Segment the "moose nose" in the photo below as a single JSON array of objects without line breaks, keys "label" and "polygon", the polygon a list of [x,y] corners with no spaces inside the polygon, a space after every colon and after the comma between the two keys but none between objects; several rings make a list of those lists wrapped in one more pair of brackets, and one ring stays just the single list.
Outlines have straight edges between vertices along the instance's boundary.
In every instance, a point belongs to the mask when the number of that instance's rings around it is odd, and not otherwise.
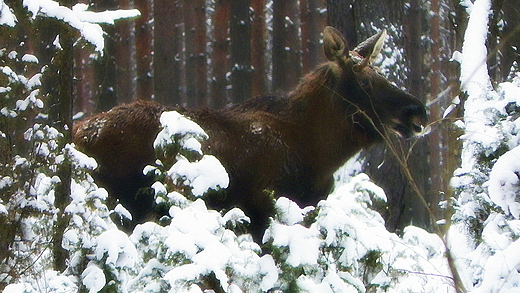
[{"label": "moose nose", "polygon": [[414,105],[406,108],[404,114],[403,120],[407,125],[412,132],[417,135],[423,133],[427,130],[427,115],[424,106],[420,105]]},{"label": "moose nose", "polygon": [[409,123],[410,127],[413,132],[418,133],[422,132],[425,123],[423,121],[422,117],[418,115],[412,114],[411,116],[410,114]]}]

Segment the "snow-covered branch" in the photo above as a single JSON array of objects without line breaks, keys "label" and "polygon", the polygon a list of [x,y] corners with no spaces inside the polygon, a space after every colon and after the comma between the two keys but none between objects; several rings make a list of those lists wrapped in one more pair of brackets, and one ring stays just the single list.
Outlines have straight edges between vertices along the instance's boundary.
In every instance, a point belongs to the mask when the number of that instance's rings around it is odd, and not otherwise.
[{"label": "snow-covered branch", "polygon": [[23,4],[34,17],[39,15],[58,19],[63,21],[79,31],[82,37],[88,42],[92,44],[97,52],[102,53],[104,48],[104,40],[103,38],[104,32],[102,28],[99,24],[114,24],[115,21],[120,19],[133,18],[140,16],[140,12],[136,9],[108,11],[98,12],[88,11],[88,5],[79,3],[70,8],[61,5],[57,2],[52,0],[24,0]]}]

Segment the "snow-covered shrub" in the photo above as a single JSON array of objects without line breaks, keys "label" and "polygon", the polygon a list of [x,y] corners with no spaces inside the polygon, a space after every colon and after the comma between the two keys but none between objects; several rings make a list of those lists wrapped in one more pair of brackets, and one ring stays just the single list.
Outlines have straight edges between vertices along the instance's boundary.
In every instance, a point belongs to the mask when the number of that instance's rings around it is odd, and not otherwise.
[{"label": "snow-covered shrub", "polygon": [[[441,288],[449,289],[452,285],[450,280],[442,242],[438,237],[418,228],[412,227],[405,229],[403,239],[387,231],[381,216],[371,208],[372,198],[383,199],[386,197],[380,188],[374,185],[364,173],[355,177],[348,183],[338,188],[327,199],[320,202],[316,210],[309,208],[301,209],[288,199],[281,198],[277,201],[278,219],[272,222],[264,238],[269,241],[271,250],[279,270],[278,289],[284,291],[298,290],[302,292],[364,292],[368,290],[372,292],[384,292],[393,288],[399,288],[400,292],[434,292]],[[314,221],[308,228],[300,224],[309,213],[313,213]]]},{"label": "snow-covered shrub", "polygon": [[[162,129],[154,142],[154,146],[158,155],[164,161],[158,161],[159,168],[148,167],[146,172],[154,171],[160,178],[165,176],[168,178],[167,182],[171,182],[177,190],[182,190],[182,187],[188,187],[183,193],[187,196],[193,195],[195,198],[199,198],[209,189],[217,191],[222,188],[226,188],[229,183],[229,177],[221,163],[213,155],[205,155],[202,153],[201,146],[202,141],[208,137],[202,128],[194,122],[175,111],[171,111],[162,113],[160,120]],[[160,191],[157,195],[164,195]],[[162,189],[156,185],[156,188]]]},{"label": "snow-covered shrub", "polygon": [[[240,209],[233,209],[225,213],[208,209],[200,197],[205,191],[227,186],[228,178],[220,163],[209,171],[195,168],[206,156],[200,151],[200,142],[207,137],[195,124],[175,112],[166,112],[162,118],[163,129],[155,142],[160,153],[172,148],[178,154],[168,167],[158,161],[158,166],[146,168],[156,173],[158,180],[153,186],[159,203],[168,203],[170,220],[161,224],[149,222],[137,226],[129,237],[108,231],[93,238],[92,257],[82,274],[82,283],[91,290],[107,290],[111,286],[123,292],[198,292],[209,289],[219,292],[285,292],[289,291],[312,292],[364,292],[368,289],[378,293],[398,285],[403,291],[427,288],[422,292],[431,292],[441,287],[451,288],[442,241],[436,236],[414,227],[407,228],[402,239],[386,230],[381,216],[370,208],[374,201],[386,201],[385,193],[363,174],[356,176],[315,207],[300,207],[288,198],[280,198],[275,202],[277,211],[264,237],[265,245],[263,249],[247,234],[237,235],[232,229],[249,220]],[[103,237],[107,232],[118,237],[114,244],[106,243],[112,237]],[[201,180],[200,193],[195,194],[196,177]],[[187,166],[182,168],[175,167],[180,160]],[[121,257],[124,261],[122,266],[116,266]]]},{"label": "snow-covered shrub", "polygon": [[31,125],[26,121],[33,121],[37,113],[44,107],[39,92],[41,73],[37,58],[31,55],[0,49],[0,126],[0,197],[0,222],[3,234],[0,238],[0,282],[7,282],[18,277],[23,270],[38,275],[50,262],[49,244],[52,238],[46,231],[52,230],[53,218],[57,211],[54,207],[54,194],[53,187],[60,180],[53,175],[59,154],[58,143],[63,136],[54,128],[40,124]]},{"label": "snow-covered shrub", "polygon": [[465,105],[464,121],[458,124],[465,131],[461,166],[455,173],[452,184],[456,192],[455,210],[448,236],[448,241],[464,285],[467,290],[473,292],[509,292],[517,289],[520,284],[520,260],[517,256],[520,235],[519,224],[520,167],[519,163],[520,127],[519,111],[520,99],[520,79],[517,75],[513,80],[498,85],[497,89],[493,89],[487,71],[486,61],[487,53],[485,44],[488,17],[491,10],[490,0],[477,0],[471,7],[471,16],[465,36],[461,64],[461,83],[468,96]]},{"label": "snow-covered shrub", "polygon": [[229,214],[238,212],[233,209],[224,215],[207,209],[203,201],[199,199],[190,203],[183,209],[177,208],[172,217],[171,224],[165,227],[152,223],[147,223],[137,226],[132,235],[131,239],[139,249],[143,249],[142,269],[136,277],[129,284],[129,290],[158,292],[167,290],[171,292],[187,292],[197,287],[201,289],[210,288],[227,291],[234,287],[241,288],[246,292],[253,292],[262,291],[262,287],[270,288],[272,281],[271,273],[276,273],[276,269],[270,256],[259,256],[259,246],[252,242],[250,238],[242,236],[238,237],[231,231],[225,228],[225,223],[228,218],[236,216]]},{"label": "snow-covered shrub", "polygon": [[[470,95],[467,101],[481,105],[472,112],[471,106],[465,115],[470,119],[465,119],[464,152],[463,165],[458,169],[452,182],[458,195],[455,205],[456,211],[450,231],[450,236],[453,249],[459,260],[458,268],[464,273],[467,288],[475,288],[475,292],[497,292],[520,285],[520,275],[517,270],[520,266],[520,261],[514,258],[515,253],[510,253],[517,245],[520,235],[519,224],[520,166],[519,141],[520,120],[517,114],[517,104],[520,104],[520,78],[512,82],[501,84],[496,92],[489,88],[478,95]],[[474,122],[473,117],[479,117],[486,123]]]},{"label": "snow-covered shrub", "polygon": [[[68,144],[60,130],[50,126],[45,105],[47,96],[41,92],[41,82],[48,73],[49,66],[40,61],[38,57],[28,52],[37,42],[32,34],[32,26],[37,18],[55,18],[78,30],[83,39],[92,44],[102,54],[104,33],[98,23],[112,23],[116,19],[138,16],[138,11],[95,13],[87,10],[87,4],[78,4],[71,9],[53,1],[30,0],[12,4],[0,3],[0,32],[5,41],[0,48],[0,223],[2,230],[0,241],[0,289],[13,282],[20,282],[6,287],[5,292],[66,292],[75,291],[81,282],[77,281],[85,265],[85,257],[95,245],[95,237],[114,226],[108,218],[109,212],[103,202],[107,195],[105,191],[97,188],[88,174],[95,164]],[[54,234],[57,221],[71,217],[71,225],[65,233],[63,245],[71,254],[67,276],[53,271],[55,240],[60,238]],[[56,171],[64,164],[73,166],[71,188],[71,204],[65,210],[55,207],[55,201],[58,187],[62,182]],[[26,39],[17,44],[4,38],[16,35],[26,35]],[[52,45],[59,47],[59,37]]]}]

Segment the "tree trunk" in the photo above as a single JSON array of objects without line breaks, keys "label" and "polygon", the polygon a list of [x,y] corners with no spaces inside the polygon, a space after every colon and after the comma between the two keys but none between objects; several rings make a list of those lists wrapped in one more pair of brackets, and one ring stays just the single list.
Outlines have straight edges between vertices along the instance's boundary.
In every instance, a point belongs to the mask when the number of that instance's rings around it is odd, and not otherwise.
[{"label": "tree trunk", "polygon": [[76,50],[75,55],[75,77],[79,82],[75,85],[74,102],[74,112],[93,113],[95,110],[95,102],[93,98],[94,94],[93,88],[94,86],[94,79],[95,77],[93,67],[93,62],[91,57],[91,53],[86,50]]},{"label": "tree trunk", "polygon": [[[486,46],[488,50],[487,63],[488,70],[488,74],[492,82],[497,83],[502,82],[502,75],[500,71],[500,66],[498,53],[499,49],[499,43],[502,36],[500,32],[499,23],[501,20],[501,9],[504,2],[510,2],[512,1],[496,0],[491,0],[491,13],[489,21],[489,30],[488,35],[486,39]],[[516,3],[516,7],[518,7],[518,3]]]},{"label": "tree trunk", "polygon": [[358,34],[357,30],[359,26],[356,15],[355,16],[353,4],[356,1],[352,0],[327,0],[327,12],[328,24],[334,27],[343,33],[346,38],[348,44],[350,49],[354,48],[358,43]]},{"label": "tree trunk", "polygon": [[303,50],[302,55],[302,71],[304,74],[309,72],[325,60],[320,42],[320,36],[326,24],[326,19],[325,14],[321,12],[325,6],[325,2],[321,0],[300,0],[301,10],[301,21],[302,25],[301,30],[301,37]]},{"label": "tree trunk", "polygon": [[197,107],[206,107],[209,105],[207,65],[207,52],[208,50],[207,45],[206,10],[206,0],[195,0],[195,6],[196,32],[195,38],[196,42],[195,46],[197,55],[195,56],[197,69],[197,83],[198,87],[197,100]]},{"label": "tree trunk", "polygon": [[[432,208],[436,218],[440,218],[444,215],[438,211],[437,205],[432,204],[444,200],[443,195],[445,190],[449,187],[445,183],[446,175],[443,171],[444,164],[443,147],[445,144],[444,140],[446,137],[443,132],[444,127],[438,127],[437,131],[433,131],[428,137],[431,144],[430,161],[434,162],[431,166],[431,183],[432,187],[431,196]],[[441,87],[441,58],[440,53],[442,42],[440,34],[441,25],[440,18],[440,0],[432,0],[430,8],[430,36],[431,40],[430,51],[430,96],[434,99],[439,95]],[[435,120],[441,119],[441,107],[440,102],[434,103],[430,106],[430,117]],[[413,48],[411,51],[415,53],[418,48]],[[410,18],[415,19],[412,15]]]},{"label": "tree trunk", "polygon": [[[117,104],[130,103],[135,100],[135,96],[136,92],[135,83],[135,51],[133,50],[135,41],[135,37],[133,28],[135,27],[133,20],[125,20],[115,25],[114,48],[116,67],[116,88]],[[116,8],[120,9],[131,9],[130,0],[118,0],[119,4]]]},{"label": "tree trunk", "polygon": [[206,46],[205,1],[201,0],[184,1],[184,17],[186,61],[185,71],[187,106],[194,108],[208,105],[205,100],[206,96],[207,81],[206,76]]},{"label": "tree trunk", "polygon": [[272,57],[273,71],[273,90],[276,92],[286,92],[294,87],[299,81],[302,74],[301,56],[302,50],[301,41],[299,33],[300,23],[300,15],[298,1],[294,0],[273,0],[273,53]]},{"label": "tree trunk", "polygon": [[[94,64],[95,78],[95,83],[97,87],[94,92],[96,109],[97,112],[106,111],[117,105],[117,80],[116,69],[115,52],[116,48],[114,38],[116,31],[114,26],[109,26],[104,29],[107,36],[104,41],[105,45],[104,54],[97,59]],[[107,0],[100,0],[95,2],[94,8],[98,11],[102,11],[115,8],[113,1]]]},{"label": "tree trunk", "polygon": [[183,26],[182,1],[178,0],[166,1],[156,0],[154,3],[154,54],[153,58],[154,80],[154,90],[155,100],[161,104],[168,105],[182,104],[184,96],[181,87],[184,74],[183,67],[183,63],[184,59],[183,54],[183,36],[184,30]]},{"label": "tree trunk", "polygon": [[226,76],[229,69],[228,53],[229,45],[228,36],[230,12],[230,0],[216,0],[213,22],[213,37],[214,41],[212,45],[213,53],[212,59],[211,98],[211,107],[217,109],[222,108],[229,103],[228,93],[227,88],[228,84]]},{"label": "tree trunk", "polygon": [[[51,125],[63,134],[63,140],[60,146],[62,148],[71,141],[72,117],[73,93],[73,84],[74,76],[73,72],[74,62],[74,52],[73,48],[76,37],[74,31],[64,23],[53,19],[49,19],[50,26],[47,28],[59,32],[61,49],[56,49],[54,60],[49,65],[49,69],[43,84],[42,84],[44,91],[49,97],[49,121]],[[54,228],[52,244],[53,260],[54,269],[58,271],[64,271],[66,267],[66,261],[68,257],[68,253],[62,246],[63,235],[65,230],[68,226],[70,218],[64,211],[70,201],[71,185],[71,163],[65,160],[62,164],[58,165],[56,174],[60,179],[60,183],[57,184],[55,192],[55,207],[59,210]]]},{"label": "tree trunk", "polygon": [[247,100],[251,97],[252,89],[252,74],[251,51],[251,29],[250,0],[231,0],[230,29],[231,55],[230,57],[232,66],[231,73],[232,95],[232,101],[236,103]]},{"label": "tree trunk", "polygon": [[501,54],[500,63],[500,69],[502,80],[506,80],[510,74],[511,68],[514,62],[520,65],[520,10],[516,1],[504,1],[502,6],[503,20],[503,28],[501,36],[501,42],[499,49]]},{"label": "tree trunk", "polygon": [[253,68],[252,85],[252,96],[257,96],[265,94],[268,90],[266,54],[267,42],[266,44],[267,36],[267,32],[265,8],[266,2],[265,0],[252,0],[253,17],[252,32],[252,64]]},{"label": "tree trunk", "polygon": [[141,12],[141,16],[135,20],[135,34],[136,56],[136,93],[137,99],[144,100],[151,100],[153,93],[152,64],[153,60],[152,55],[152,48],[153,28],[150,22],[151,14],[151,2],[147,0],[134,0],[135,7]]}]

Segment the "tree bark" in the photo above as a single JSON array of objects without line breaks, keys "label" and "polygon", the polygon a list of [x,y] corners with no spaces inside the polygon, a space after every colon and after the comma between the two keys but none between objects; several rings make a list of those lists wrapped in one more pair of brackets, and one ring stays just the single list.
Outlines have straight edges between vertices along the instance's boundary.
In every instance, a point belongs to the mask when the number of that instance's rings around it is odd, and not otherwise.
[{"label": "tree bark", "polygon": [[218,109],[222,108],[230,102],[227,89],[228,83],[226,76],[230,66],[228,59],[229,42],[228,38],[230,10],[230,0],[216,0],[213,21],[214,26],[213,30],[212,61],[211,95],[210,107]]},{"label": "tree bark", "polygon": [[182,104],[184,99],[184,95],[181,87],[184,74],[183,67],[184,58],[183,53],[184,27],[183,29],[182,0],[176,0],[168,1],[156,0],[154,2],[154,54],[153,59],[154,81],[154,90],[155,100],[161,104],[168,105]]},{"label": "tree bark", "polygon": [[206,107],[209,105],[207,64],[207,52],[208,50],[207,45],[206,10],[206,0],[196,0],[195,4],[195,12],[196,26],[197,28],[195,37],[196,41],[196,46],[195,46],[197,55],[195,56],[196,60],[197,72],[197,83],[198,87],[197,102],[197,107]]},{"label": "tree bark", "polygon": [[[135,82],[136,78],[135,73],[135,54],[134,45],[135,41],[134,28],[134,20],[125,20],[115,25],[114,45],[116,69],[116,88],[117,104],[130,103],[136,99],[136,91]],[[130,0],[118,0],[118,9],[130,9],[131,7]]]},{"label": "tree bark", "polygon": [[95,102],[93,98],[94,94],[93,86],[95,86],[94,82],[95,78],[93,67],[93,62],[91,58],[91,52],[88,52],[88,50],[77,50],[75,53],[75,76],[79,82],[75,85],[74,104],[74,112],[93,113],[95,110]]},{"label": "tree bark", "polygon": [[205,101],[207,84],[206,75],[206,46],[205,1],[201,0],[184,1],[184,17],[186,61],[185,71],[187,106],[194,108],[207,105],[207,102]]},{"label": "tree bark", "polygon": [[325,13],[321,13],[324,9],[325,5],[325,1],[319,0],[300,0],[301,10],[301,35],[303,51],[302,54],[302,71],[304,74],[309,72],[325,60],[320,42],[321,33],[326,25],[326,18]]},{"label": "tree bark", "polygon": [[257,96],[265,94],[268,90],[266,54],[267,44],[266,42],[267,36],[266,15],[264,10],[266,4],[266,0],[252,0],[253,17],[252,32],[252,64],[253,68],[252,85],[252,96]]},{"label": "tree bark", "polygon": [[[59,32],[61,49],[56,49],[54,60],[49,65],[49,71],[42,85],[45,92],[49,98],[49,121],[51,125],[63,134],[63,140],[59,146],[62,148],[71,141],[73,93],[73,84],[74,76],[73,72],[74,62],[74,52],[73,48],[76,37],[73,30],[65,24],[57,20],[51,19],[47,22],[51,23],[49,29],[53,29]],[[57,217],[53,233],[52,248],[54,269],[58,271],[64,271],[66,267],[66,261],[68,257],[68,252],[62,246],[63,234],[69,223],[70,216],[65,213],[66,206],[70,203],[71,183],[71,163],[65,160],[62,164],[58,165],[56,173],[60,180],[55,189],[55,206],[59,211]]]},{"label": "tree bark", "polygon": [[358,34],[357,29],[359,24],[356,17],[353,5],[355,1],[353,0],[327,0],[327,12],[328,24],[334,27],[343,33],[351,50],[354,46],[358,44]]},{"label": "tree bark", "polygon": [[135,20],[135,35],[136,57],[136,93],[137,99],[144,100],[151,100],[153,93],[153,81],[152,77],[153,73],[152,64],[153,60],[152,55],[152,50],[153,28],[150,22],[151,14],[151,2],[147,0],[134,0],[135,7],[141,12],[141,16]]},{"label": "tree bark", "polygon": [[511,68],[514,62],[520,65],[520,10],[516,1],[504,1],[502,6],[503,20],[504,26],[501,35],[501,43],[499,49],[501,54],[500,63],[500,69],[502,80],[506,80],[510,74]]},{"label": "tree bark", "polygon": [[278,92],[286,92],[294,87],[299,81],[302,74],[301,56],[302,52],[301,42],[299,34],[300,20],[298,1],[294,0],[273,0],[273,53],[272,57],[273,71],[273,91]]},{"label": "tree bark", "polygon": [[[105,45],[104,54],[97,59],[94,64],[95,78],[95,83],[97,87],[94,92],[96,109],[97,112],[103,111],[107,111],[117,105],[117,91],[116,93],[117,86],[116,63],[115,56],[116,48],[114,38],[116,31],[114,26],[109,26],[104,29],[106,36],[104,41]],[[115,8],[114,2],[109,0],[100,0],[95,2],[94,6],[95,10],[102,11]]]},{"label": "tree bark", "polygon": [[[442,171],[444,158],[443,147],[445,144],[444,140],[446,136],[443,135],[444,127],[438,127],[437,131],[433,131],[428,137],[431,144],[430,160],[435,163],[431,164],[431,185],[436,188],[431,193],[432,210],[433,210],[436,218],[440,218],[443,216],[438,209],[438,205],[433,205],[433,203],[443,201],[443,192],[450,187],[445,184],[446,174]],[[432,0],[430,7],[430,37],[431,41],[430,50],[430,96],[434,99],[439,95],[441,86],[441,57],[440,53],[442,42],[440,34],[441,25],[440,16],[440,0]],[[430,117],[434,119],[441,119],[441,110],[440,103],[433,103],[430,107]],[[416,50],[421,48],[413,48]]]},{"label": "tree bark", "polygon": [[230,21],[231,62],[232,66],[231,72],[232,100],[235,103],[241,102],[251,98],[252,88],[252,74],[251,51],[251,29],[250,0],[231,0]]}]

